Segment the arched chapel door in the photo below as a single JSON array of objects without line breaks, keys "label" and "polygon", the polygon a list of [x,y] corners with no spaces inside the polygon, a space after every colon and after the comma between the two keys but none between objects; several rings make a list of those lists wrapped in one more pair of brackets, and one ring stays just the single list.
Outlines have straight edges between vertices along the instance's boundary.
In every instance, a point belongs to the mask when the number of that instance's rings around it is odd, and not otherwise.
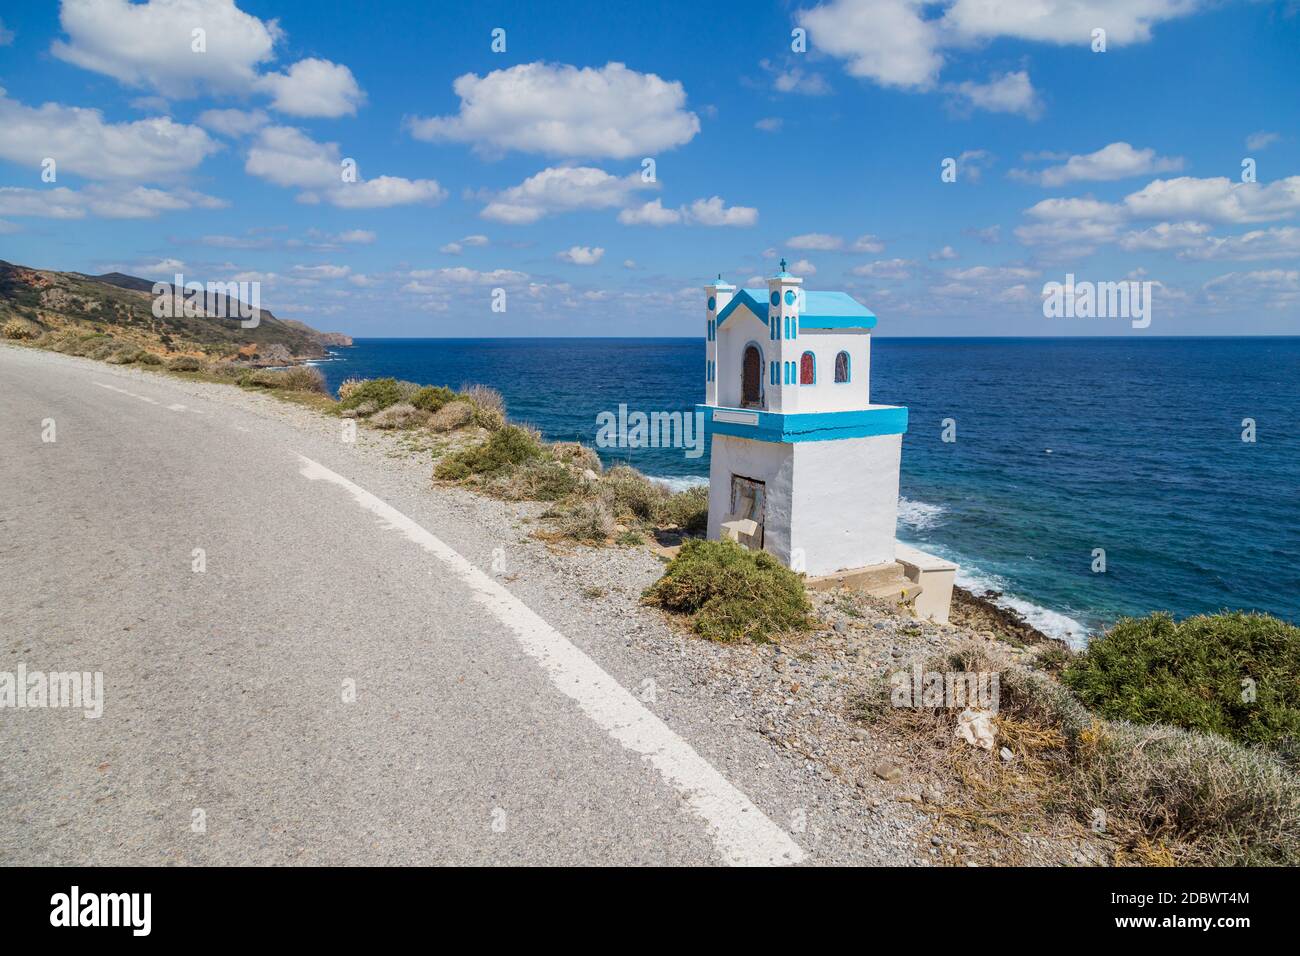
[{"label": "arched chapel door", "polygon": [[758,348],[752,344],[745,349],[742,366],[742,407],[756,407],[761,405],[761,388],[762,358]]}]

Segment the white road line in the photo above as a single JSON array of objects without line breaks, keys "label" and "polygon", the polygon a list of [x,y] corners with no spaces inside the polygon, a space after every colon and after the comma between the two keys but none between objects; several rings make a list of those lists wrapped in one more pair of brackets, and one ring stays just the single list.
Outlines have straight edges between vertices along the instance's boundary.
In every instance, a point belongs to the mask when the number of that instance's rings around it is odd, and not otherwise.
[{"label": "white road line", "polygon": [[[158,405],[160,402],[150,397],[138,394],[116,386],[98,382],[91,382],[96,386],[116,392],[141,400],[150,404]],[[195,409],[190,409],[183,404],[178,403],[174,403],[165,407],[169,410],[178,412],[183,411],[191,411],[192,413],[202,415],[203,413]]]},{"label": "white road line", "polygon": [[312,481],[324,480],[345,489],[361,507],[377,516],[385,529],[397,531],[445,564],[471,592],[475,600],[512,632],[524,651],[541,666],[557,689],[577,702],[584,712],[620,744],[649,760],[695,814],[705,821],[724,860],[731,865],[783,865],[801,862],[805,854],[797,844],[699,754],[582,651],[498,583],[419,524],[360,487],[309,458],[299,455],[301,475]]}]

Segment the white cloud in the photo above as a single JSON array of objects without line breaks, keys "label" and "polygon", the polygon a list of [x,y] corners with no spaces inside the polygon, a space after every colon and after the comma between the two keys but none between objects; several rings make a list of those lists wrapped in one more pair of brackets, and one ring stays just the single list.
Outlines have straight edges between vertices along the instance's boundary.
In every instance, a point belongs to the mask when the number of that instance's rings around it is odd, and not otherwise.
[{"label": "white cloud", "polygon": [[1264,149],[1281,138],[1280,134],[1275,132],[1259,131],[1247,137],[1246,142],[1246,148],[1251,151],[1256,151]]},{"label": "white cloud", "polygon": [[201,127],[179,124],[164,116],[121,123],[107,123],[99,110],[63,106],[52,102],[35,109],[8,98],[0,88],[0,156],[38,172],[45,157],[54,158],[58,172],[71,172],[95,180],[169,178],[190,171],[220,147]]},{"label": "white cloud", "polygon": [[[154,0],[141,4],[118,0],[63,0],[59,20],[69,40],[55,42],[51,50],[58,58],[136,87],[149,86],[171,98],[192,97],[204,90],[220,93],[245,93],[255,86],[258,64],[271,60],[275,43],[283,36],[276,21],[265,22],[238,9],[231,0]],[[197,53],[192,50],[192,30],[205,29],[207,52]]]},{"label": "white cloud", "polygon": [[[809,31],[812,47],[846,61],[846,72],[886,87],[917,91],[933,89],[945,64],[944,51],[1007,37],[1058,44],[1089,45],[1093,28],[1104,26],[1110,46],[1146,42],[1155,23],[1189,14],[1200,6],[1195,0],[945,0],[834,0],[796,13],[795,20]],[[984,98],[989,108],[1025,113],[1028,93],[1004,82],[996,89],[971,88],[970,94]]]},{"label": "white cloud", "polygon": [[1201,5],[1197,0],[1027,0],[956,0],[945,12],[940,26],[951,33],[955,41],[972,40],[990,40],[1006,37],[1064,45],[1089,46],[1092,30],[1098,27],[1105,27],[1108,46],[1149,42],[1153,24],[1191,14]]},{"label": "white cloud", "polygon": [[354,229],[339,233],[331,237],[335,241],[348,244],[369,244],[374,242],[377,237],[375,232],[367,230],[358,229]]},{"label": "white cloud", "polygon": [[259,80],[258,87],[273,97],[273,107],[281,112],[296,116],[334,118],[354,114],[365,98],[351,71],[345,66],[316,58],[308,58],[293,64],[286,73],[268,73]]},{"label": "white cloud", "polygon": [[791,249],[825,251],[833,251],[841,249],[844,244],[840,237],[822,233],[809,233],[792,237],[786,240],[786,246]]},{"label": "white cloud", "polygon": [[522,151],[555,156],[623,158],[647,156],[689,142],[700,129],[698,117],[685,109],[686,95],[681,83],[665,81],[654,74],[640,73],[614,61],[599,69],[537,62],[494,71],[482,77],[472,73],[459,76],[452,85],[461,102],[458,115],[409,119],[407,125],[413,137],[423,140],[468,142],[487,152]]},{"label": "white cloud", "polygon": [[332,204],[341,208],[371,208],[416,203],[438,203],[447,193],[435,180],[410,180],[400,177],[384,176],[344,183],[342,161],[337,143],[318,143],[296,128],[280,126],[269,126],[262,129],[248,153],[245,168],[248,173],[278,185],[308,190],[298,198],[306,202],[318,202],[322,196]]},{"label": "white cloud", "polygon": [[566,250],[557,253],[557,258],[575,265],[588,266],[597,264],[603,256],[605,251],[603,247],[589,247],[576,245]]},{"label": "white cloud", "polygon": [[644,183],[638,173],[619,178],[594,167],[552,167],[543,170],[516,186],[508,188],[491,200],[481,213],[482,218],[513,224],[531,224],[550,214],[586,209],[615,208],[626,204],[635,190],[653,188],[653,184]]},{"label": "white cloud", "polygon": [[784,69],[778,67],[768,60],[760,60],[760,67],[773,75],[773,87],[777,92],[807,95],[825,95],[832,91],[821,74],[805,73],[800,66],[794,66]]},{"label": "white cloud", "polygon": [[1129,232],[1118,240],[1120,247],[1127,251],[1148,251],[1191,248],[1203,245],[1210,230],[1208,225],[1191,221],[1175,223],[1164,222],[1140,231]]},{"label": "white cloud", "polygon": [[1238,236],[1218,237],[1206,237],[1199,246],[1191,246],[1185,251],[1179,253],[1180,258],[1202,260],[1220,259],[1244,261],[1270,259],[1300,259],[1300,227],[1271,227],[1263,230],[1254,230]]},{"label": "white cloud", "polygon": [[501,269],[482,271],[460,266],[435,270],[415,270],[410,273],[410,278],[418,280],[431,280],[440,284],[455,284],[502,285],[517,284],[525,281],[529,278],[528,274],[511,270]]},{"label": "white cloud", "polygon": [[1245,224],[1287,218],[1300,212],[1300,176],[1293,176],[1265,184],[1236,182],[1225,177],[1207,178],[1181,177],[1169,180],[1155,180],[1141,190],[1126,197],[1123,203],[1134,217],[1156,219],[1184,219],[1193,217],[1213,222]]},{"label": "white cloud", "polygon": [[949,85],[946,89],[962,98],[967,105],[988,111],[1018,114],[1033,119],[1041,115],[1043,110],[1041,100],[1033,87],[1027,71],[1022,70],[992,77],[985,84],[970,81]]},{"label": "white cloud", "polygon": [[434,180],[411,180],[400,177],[381,176],[338,186],[328,191],[327,196],[332,204],[341,208],[375,208],[422,203],[436,204],[444,199],[448,193]]},{"label": "white cloud", "polygon": [[351,273],[351,268],[345,265],[321,264],[312,266],[302,265],[296,265],[291,269],[295,275],[308,280],[329,280],[345,278]]},{"label": "white cloud", "polygon": [[14,37],[14,33],[11,31],[5,28],[3,20],[0,20],[0,46],[6,46],[12,44]]},{"label": "white cloud", "polygon": [[896,258],[888,260],[880,260],[852,268],[853,274],[863,277],[901,280],[910,278],[912,268],[916,265],[914,261],[901,258]]},{"label": "white cloud", "polygon": [[819,50],[848,61],[847,70],[851,75],[870,79],[884,86],[924,89],[933,84],[943,64],[943,56],[938,52],[939,38],[933,23],[922,18],[924,6],[920,0],[832,0],[832,2],[796,13],[796,21],[809,32],[811,45]]},{"label": "white cloud", "polygon": [[658,227],[681,222],[683,216],[680,210],[664,208],[660,199],[657,198],[638,207],[630,207],[619,212],[618,221],[626,225],[649,225]]},{"label": "white cloud", "polygon": [[783,125],[783,119],[775,117],[766,117],[755,122],[754,126],[761,131],[771,133],[775,133],[780,131]]},{"label": "white cloud", "polygon": [[59,18],[67,39],[52,44],[54,56],[89,70],[108,75],[129,86],[150,88],[170,98],[189,98],[200,95],[244,95],[259,92],[272,96],[274,108],[294,116],[335,117],[353,114],[364,97],[348,67],[311,57],[294,63],[284,72],[259,73],[261,67],[275,59],[275,46],[285,38],[277,20],[264,21],[239,9],[232,0],[150,0],[141,4],[120,0],[63,0]]},{"label": "white cloud", "polygon": [[816,266],[807,259],[803,257],[788,267],[792,275],[814,275],[817,271]]},{"label": "white cloud", "polygon": [[0,215],[29,216],[60,219],[80,219],[88,214],[113,219],[137,219],[152,218],[166,212],[190,210],[195,208],[216,209],[226,205],[225,201],[195,191],[180,189],[170,191],[139,186],[126,187],[97,184],[78,191],[63,187],[44,189],[31,189],[15,187],[0,187]]},{"label": "white cloud", "polygon": [[954,260],[960,257],[958,254],[950,245],[946,245],[928,256],[931,261],[937,261]]},{"label": "white cloud", "polygon": [[231,109],[212,109],[202,112],[197,119],[199,124],[218,133],[234,138],[242,137],[250,134],[268,124],[268,115],[260,109],[249,110]]},{"label": "white cloud", "polygon": [[851,247],[851,251],[855,252],[876,254],[882,252],[885,247],[883,242],[876,236],[869,234],[864,234],[856,239]]},{"label": "white cloud", "polygon": [[1070,156],[1063,164],[1035,172],[1012,170],[1009,175],[1014,178],[1038,183],[1047,187],[1058,187],[1073,181],[1108,181],[1181,169],[1183,165],[1182,157],[1159,157],[1152,148],[1136,149],[1126,142],[1118,141],[1089,154]]},{"label": "white cloud", "polygon": [[756,225],[758,218],[757,208],[737,206],[726,207],[723,198],[716,196],[706,199],[698,199],[684,212],[690,222],[706,226],[729,226],[744,227]]},{"label": "white cloud", "polygon": [[631,270],[635,270],[637,268],[637,264],[634,260],[629,258],[624,260],[623,264],[624,268]]}]

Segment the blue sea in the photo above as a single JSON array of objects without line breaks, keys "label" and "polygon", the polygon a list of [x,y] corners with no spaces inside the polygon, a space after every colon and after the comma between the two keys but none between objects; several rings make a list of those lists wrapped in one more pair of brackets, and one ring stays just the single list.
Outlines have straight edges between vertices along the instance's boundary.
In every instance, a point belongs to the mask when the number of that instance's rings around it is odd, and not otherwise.
[{"label": "blue sea", "polygon": [[[910,425],[903,444],[899,538],[959,562],[959,582],[978,590],[991,589],[1043,631],[1078,642],[1119,617],[1167,609],[1179,617],[1226,608],[1260,610],[1300,622],[1300,338],[873,339],[871,400],[910,408]],[[703,395],[703,342],[698,339],[363,339],[319,364],[333,390],[347,377],[392,376],[426,384],[492,386],[504,394],[511,417],[532,424],[551,440],[574,439],[595,445],[598,413],[626,404],[630,410],[690,412]],[[679,448],[603,451],[606,462],[623,461],[679,487],[707,479],[708,455],[690,460]],[[943,420],[955,419],[955,442],[942,441]],[[1243,441],[1243,419],[1255,420],[1255,442]],[[1093,572],[1095,548],[1105,551],[1105,572]]]}]

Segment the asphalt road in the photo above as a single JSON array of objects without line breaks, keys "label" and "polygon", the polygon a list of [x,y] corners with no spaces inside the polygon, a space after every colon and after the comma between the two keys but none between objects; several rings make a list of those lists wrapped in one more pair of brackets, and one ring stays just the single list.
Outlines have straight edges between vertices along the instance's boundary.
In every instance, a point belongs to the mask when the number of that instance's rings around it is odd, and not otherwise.
[{"label": "asphalt road", "polygon": [[420,499],[342,445],[180,390],[171,381],[27,350],[0,347],[0,670],[102,672],[104,713],[95,720],[72,708],[0,708],[0,863],[123,864],[690,864],[799,862],[804,854],[791,836],[741,790],[609,675],[618,665],[587,653],[484,568],[489,548],[462,529],[439,528]]}]

